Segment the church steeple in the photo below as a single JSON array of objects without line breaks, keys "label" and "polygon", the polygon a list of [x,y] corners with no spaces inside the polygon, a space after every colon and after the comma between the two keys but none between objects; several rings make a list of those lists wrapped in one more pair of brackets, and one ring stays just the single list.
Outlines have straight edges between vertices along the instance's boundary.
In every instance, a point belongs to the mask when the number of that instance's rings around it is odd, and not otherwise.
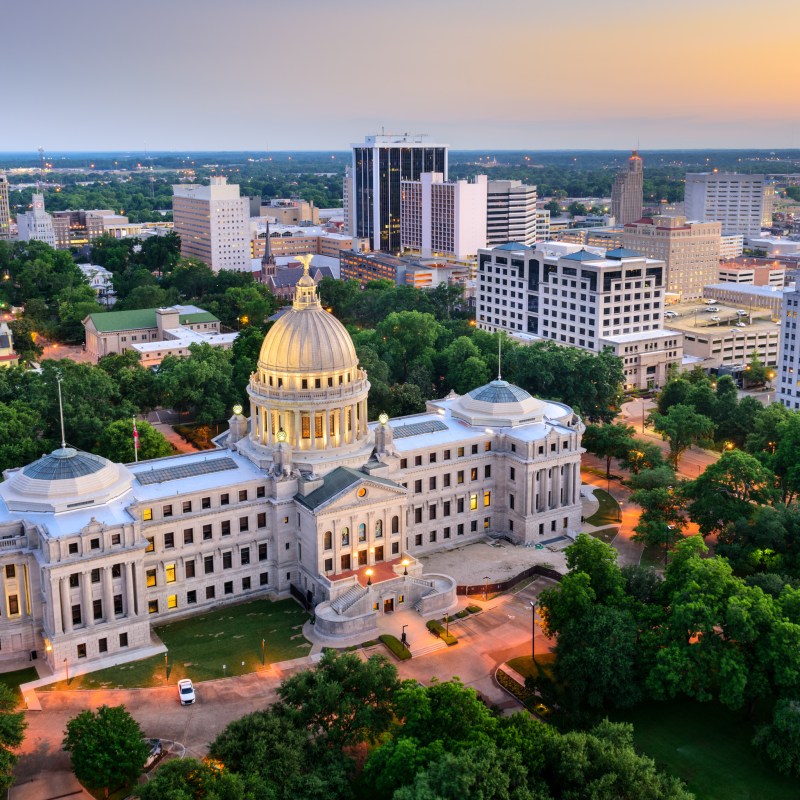
[{"label": "church steeple", "polygon": [[267,219],[266,224],[265,251],[261,261],[262,278],[264,279],[276,275],[276,262],[271,250],[270,233],[269,223]]}]

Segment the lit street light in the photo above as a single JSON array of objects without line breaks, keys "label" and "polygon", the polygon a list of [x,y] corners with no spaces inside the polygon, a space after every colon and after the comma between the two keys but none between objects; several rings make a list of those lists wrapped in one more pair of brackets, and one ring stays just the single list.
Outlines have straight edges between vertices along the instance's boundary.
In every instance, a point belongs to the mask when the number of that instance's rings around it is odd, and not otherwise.
[{"label": "lit street light", "polygon": [[484,576],[484,601],[488,601],[488,582],[489,578],[488,576]]},{"label": "lit street light", "polygon": [[372,569],[368,569],[367,568],[366,573],[368,579],[367,581],[367,585],[369,588],[372,584],[372,579],[373,571]]},{"label": "lit street light", "polygon": [[535,665],[535,631],[536,623],[535,625],[536,609],[536,600],[532,601],[529,601],[532,613],[532,640],[531,644],[532,648],[532,660]]}]

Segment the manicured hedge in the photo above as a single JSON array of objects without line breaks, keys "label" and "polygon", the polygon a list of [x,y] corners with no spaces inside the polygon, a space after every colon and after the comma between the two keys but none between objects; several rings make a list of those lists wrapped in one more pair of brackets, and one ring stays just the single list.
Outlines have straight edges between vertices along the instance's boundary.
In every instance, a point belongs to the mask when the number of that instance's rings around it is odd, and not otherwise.
[{"label": "manicured hedge", "polygon": [[379,639],[399,660],[406,660],[412,658],[410,651],[395,636],[388,634],[379,635]]},{"label": "manicured hedge", "polygon": [[446,628],[437,620],[431,620],[426,623],[428,629],[433,632],[449,646],[453,646],[458,642],[457,638],[451,634],[446,632]]}]

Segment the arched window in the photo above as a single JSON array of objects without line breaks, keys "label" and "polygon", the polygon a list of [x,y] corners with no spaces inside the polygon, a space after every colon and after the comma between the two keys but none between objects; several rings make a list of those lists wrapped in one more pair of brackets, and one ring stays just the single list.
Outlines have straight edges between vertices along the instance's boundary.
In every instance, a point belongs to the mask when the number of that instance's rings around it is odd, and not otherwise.
[{"label": "arched window", "polygon": [[366,542],[366,525],[362,522],[358,527],[358,542]]},{"label": "arched window", "polygon": [[383,527],[382,520],[377,520],[375,526],[375,538],[382,538],[383,534]]},{"label": "arched window", "polygon": [[325,531],[323,538],[323,547],[326,551],[332,549],[332,531]]},{"label": "arched window", "polygon": [[343,527],[341,531],[341,542],[342,546],[349,546],[349,542],[350,534],[349,527]]},{"label": "arched window", "polygon": [[393,535],[399,533],[399,516],[393,516],[391,526],[391,531]]}]

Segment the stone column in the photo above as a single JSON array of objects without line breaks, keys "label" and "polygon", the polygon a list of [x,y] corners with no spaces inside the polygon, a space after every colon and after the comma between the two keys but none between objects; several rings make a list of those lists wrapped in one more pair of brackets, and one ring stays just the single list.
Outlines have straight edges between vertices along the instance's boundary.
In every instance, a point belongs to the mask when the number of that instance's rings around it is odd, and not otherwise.
[{"label": "stone column", "polygon": [[126,607],[126,615],[129,619],[136,615],[134,590],[134,583],[135,579],[134,574],[134,566],[132,562],[128,562],[125,566]]},{"label": "stone column", "polygon": [[144,616],[147,612],[146,589],[146,581],[143,563],[139,562],[134,563],[134,574],[135,572],[134,584],[136,595],[137,615]]},{"label": "stone column", "polygon": [[295,411],[293,417],[294,430],[293,433],[294,445],[295,449],[300,450],[301,448],[301,435],[302,431],[301,420],[301,416],[299,411]]},{"label": "stone column", "polygon": [[94,626],[91,591],[91,571],[81,573],[82,620],[86,628]]},{"label": "stone column", "polygon": [[326,408],[324,415],[324,419],[323,426],[324,424],[323,435],[323,445],[326,450],[330,445],[330,430],[331,414],[330,409]]},{"label": "stone column", "polygon": [[19,604],[21,617],[26,617],[28,614],[27,587],[26,572],[24,565],[16,565],[15,575],[16,573],[18,576],[18,582]]},{"label": "stone column", "polygon": [[104,620],[109,621],[114,620],[113,589],[111,567],[105,567],[102,571],[103,603]]},{"label": "stone column", "polygon": [[71,602],[69,584],[69,576],[59,578],[60,587],[61,605],[64,632],[68,634],[72,632],[73,628]]},{"label": "stone column", "polygon": [[343,434],[344,428],[344,411],[341,405],[336,411],[336,422],[335,420],[336,438],[337,446],[341,446],[344,442]]},{"label": "stone column", "polygon": [[53,632],[57,635],[63,632],[63,625],[61,599],[60,585],[61,579],[54,579],[52,573],[48,573],[49,592],[51,601],[51,606],[53,618]]},{"label": "stone column", "polygon": [[578,503],[579,499],[579,494],[581,481],[580,472],[580,464],[576,462],[573,466],[574,477],[573,486],[573,504]]},{"label": "stone column", "polygon": [[309,420],[310,424],[309,428],[310,432],[311,449],[316,451],[317,447],[316,424],[317,412],[313,407],[309,414]]}]

